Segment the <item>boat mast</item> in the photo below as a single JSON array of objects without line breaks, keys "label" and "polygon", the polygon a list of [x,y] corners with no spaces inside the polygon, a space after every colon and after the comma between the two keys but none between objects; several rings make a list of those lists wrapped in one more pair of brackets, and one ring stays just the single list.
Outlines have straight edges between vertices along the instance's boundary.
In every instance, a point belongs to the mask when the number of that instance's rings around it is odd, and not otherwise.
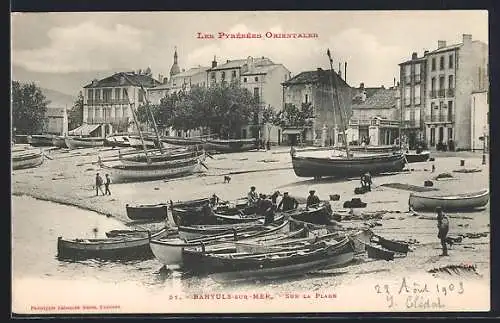
[{"label": "boat mast", "polygon": [[154,128],[158,143],[160,153],[163,154],[162,143],[160,139],[159,133],[158,131],[156,122],[153,114],[150,108],[150,103],[147,96],[147,92],[144,88],[140,82],[139,84],[141,88],[144,93],[144,98],[145,96],[147,110],[148,110],[152,119],[153,124]]},{"label": "boat mast", "polygon": [[130,100],[127,89],[125,89],[125,93],[129,102],[130,110],[131,108],[133,118],[138,130],[139,135],[141,142],[142,143],[146,158],[148,162],[148,164],[151,163],[150,157],[149,156],[147,152],[147,148],[143,138],[142,132],[136,116],[135,111],[132,105],[134,104],[130,102]]},{"label": "boat mast", "polygon": [[[347,143],[347,139],[346,135],[344,122],[343,118],[342,111],[340,104],[338,88],[334,85],[336,84],[335,79],[333,67],[333,59],[331,58],[331,54],[329,49],[328,48],[327,53],[329,59],[331,71],[331,75],[330,77],[332,88],[331,94],[332,98],[333,111],[335,111],[334,97],[336,98],[337,105],[339,109],[340,118],[343,135],[343,139],[346,150],[347,158],[348,160],[350,156],[349,148]],[[334,96],[334,92],[334,91],[336,92]]]}]

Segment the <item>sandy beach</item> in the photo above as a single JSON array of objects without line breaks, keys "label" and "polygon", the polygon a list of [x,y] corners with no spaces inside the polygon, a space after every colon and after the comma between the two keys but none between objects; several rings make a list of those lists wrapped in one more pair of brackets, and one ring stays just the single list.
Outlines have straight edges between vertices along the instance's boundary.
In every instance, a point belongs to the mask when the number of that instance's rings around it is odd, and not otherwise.
[{"label": "sandy beach", "polygon": [[[490,250],[490,237],[464,238],[462,242],[451,247],[449,257],[439,257],[441,250],[437,236],[436,221],[421,218],[420,215],[435,216],[431,213],[412,214],[408,212],[408,199],[410,191],[382,186],[389,183],[398,183],[422,186],[425,180],[432,180],[438,193],[461,193],[478,191],[489,187],[489,164],[483,165],[480,153],[435,153],[435,161],[407,165],[408,171],[399,174],[373,177],[372,191],[363,195],[354,195],[354,188],[359,186],[359,178],[344,180],[329,179],[315,180],[295,176],[287,148],[274,148],[270,151],[263,151],[215,155],[205,161],[208,169],[184,178],[131,183],[115,183],[111,185],[112,196],[95,196],[94,177],[100,170],[96,162],[99,156],[109,158],[118,154],[118,149],[85,149],[72,151],[54,150],[46,153],[50,157],[38,168],[13,171],[12,195],[27,195],[37,198],[76,206],[113,217],[128,224],[125,204],[155,203],[180,200],[186,200],[209,196],[215,193],[221,198],[229,200],[245,196],[250,186],[256,186],[258,192],[287,191],[292,195],[304,200],[312,187],[321,199],[327,201],[330,194],[340,194],[340,201],[331,201],[333,210],[343,210],[342,203],[356,196],[369,205],[364,209],[359,209],[354,212],[387,211],[372,230],[382,236],[412,242],[411,251],[406,257],[398,258],[391,262],[379,261],[355,263],[344,269],[352,273],[342,281],[343,288],[356,285],[359,275],[368,280],[400,281],[401,275],[426,274],[429,269],[450,265],[469,264],[476,266],[476,276],[487,291],[489,290]],[[450,237],[468,233],[489,233],[489,208],[475,213],[450,213]],[[481,172],[469,173],[452,172],[464,167],[460,165],[462,159],[465,163],[465,168],[479,168]],[[308,283],[300,281],[293,284],[296,290],[310,290]],[[445,180],[434,180],[439,173],[449,173],[453,177]],[[362,225],[368,221],[348,221],[349,225]],[[224,184],[223,177],[229,173],[232,182]],[[435,172],[431,172],[433,162],[436,168]]]}]

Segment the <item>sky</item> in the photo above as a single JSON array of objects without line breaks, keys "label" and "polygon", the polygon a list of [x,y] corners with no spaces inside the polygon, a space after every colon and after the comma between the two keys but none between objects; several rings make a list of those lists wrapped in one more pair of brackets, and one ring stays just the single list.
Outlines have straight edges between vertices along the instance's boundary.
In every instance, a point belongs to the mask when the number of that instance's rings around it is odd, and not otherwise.
[{"label": "sky", "polygon": [[[47,75],[67,75],[117,69],[132,70],[151,68],[155,78],[159,74],[168,75],[173,59],[174,48],[177,48],[180,68],[186,69],[200,65],[208,67],[215,56],[219,64],[229,59],[264,56],[284,65],[295,75],[303,71],[330,67],[326,50],[331,50],[336,71],[339,63],[347,62],[347,82],[352,86],[357,86],[362,82],[367,86],[392,86],[394,77],[399,78],[399,63],[410,58],[413,51],[421,56],[424,50],[436,49],[438,40],[445,40],[448,45],[461,42],[462,34],[472,34],[473,39],[488,43],[488,11],[470,11],[443,10],[439,11],[303,11],[267,12],[98,12],[76,13],[11,13],[11,51],[13,67],[20,67],[30,72]],[[266,32],[315,33],[318,38],[288,39],[270,39],[265,37]],[[260,33],[264,37],[259,39],[217,39],[218,32],[235,33]],[[198,32],[215,34],[216,39],[197,39]]]}]

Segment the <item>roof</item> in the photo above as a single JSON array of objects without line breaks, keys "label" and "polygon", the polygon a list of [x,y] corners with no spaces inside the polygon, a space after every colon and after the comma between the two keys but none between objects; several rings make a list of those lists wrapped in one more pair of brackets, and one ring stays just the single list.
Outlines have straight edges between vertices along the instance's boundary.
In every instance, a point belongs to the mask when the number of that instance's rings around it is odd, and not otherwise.
[{"label": "roof", "polygon": [[168,83],[164,84],[162,84],[158,86],[154,87],[148,89],[148,91],[165,90],[167,90],[173,87]]},{"label": "roof", "polygon": [[113,75],[89,84],[83,87],[86,88],[115,87],[127,85],[138,86],[141,84],[145,87],[153,87],[162,83],[154,79],[150,76],[145,74],[138,74],[134,72],[118,72]]},{"label": "roof", "polygon": [[462,44],[453,44],[455,45],[451,45],[436,49],[437,50],[430,51],[425,55],[429,55],[443,52],[456,49],[464,45]]},{"label": "roof", "polygon": [[[226,69],[240,68],[247,64],[248,60],[249,59],[238,59],[234,60],[229,60],[225,63],[209,69],[211,71]],[[263,57],[259,57],[261,58],[253,58],[253,62],[254,66],[265,65],[269,65],[274,64],[269,58]]]},{"label": "roof", "polygon": [[[287,81],[281,84],[285,86],[300,84],[330,84],[330,80],[331,72],[330,70],[326,70],[318,69],[319,70],[302,72]],[[339,81],[341,85],[345,87],[350,87],[334,70],[333,74],[335,75],[337,83]]]},{"label": "roof", "polygon": [[404,65],[414,63],[419,63],[425,61],[426,61],[426,57],[425,56],[423,57],[418,58],[414,59],[411,59],[398,64],[399,65]]},{"label": "roof", "polygon": [[[391,89],[377,88],[377,90],[371,91],[365,89],[367,96],[365,101],[358,103],[354,101],[352,103],[352,109],[388,109],[396,107],[397,102],[396,95],[398,91],[397,89]],[[369,92],[372,92],[371,95],[369,95]]]},{"label": "roof", "polygon": [[201,67],[196,67],[188,69],[188,70],[172,76],[172,78],[175,78],[190,77],[200,73],[206,72],[211,67],[205,67],[199,66]]},{"label": "roof", "polygon": [[83,124],[83,125],[72,130],[68,132],[70,136],[71,135],[81,135],[86,136],[88,135],[100,126],[100,124]]},{"label": "roof", "polygon": [[50,117],[54,118],[55,117],[60,117],[60,118],[64,117],[64,108],[47,107],[46,114],[45,112],[45,117]]},{"label": "roof", "polygon": [[242,75],[257,75],[266,74],[268,73],[279,66],[284,66],[281,64],[272,64],[270,65],[256,66],[241,74]]}]

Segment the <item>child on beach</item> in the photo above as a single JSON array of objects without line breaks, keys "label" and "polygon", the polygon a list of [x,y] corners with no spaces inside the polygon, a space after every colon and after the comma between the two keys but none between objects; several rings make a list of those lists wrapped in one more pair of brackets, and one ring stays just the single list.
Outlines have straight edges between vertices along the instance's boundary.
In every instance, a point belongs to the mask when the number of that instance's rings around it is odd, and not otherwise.
[{"label": "child on beach", "polygon": [[106,195],[105,194],[102,189],[103,181],[103,180],[99,173],[97,173],[96,176],[95,180],[96,196],[100,195],[99,194],[99,190],[101,191],[102,195]]}]

